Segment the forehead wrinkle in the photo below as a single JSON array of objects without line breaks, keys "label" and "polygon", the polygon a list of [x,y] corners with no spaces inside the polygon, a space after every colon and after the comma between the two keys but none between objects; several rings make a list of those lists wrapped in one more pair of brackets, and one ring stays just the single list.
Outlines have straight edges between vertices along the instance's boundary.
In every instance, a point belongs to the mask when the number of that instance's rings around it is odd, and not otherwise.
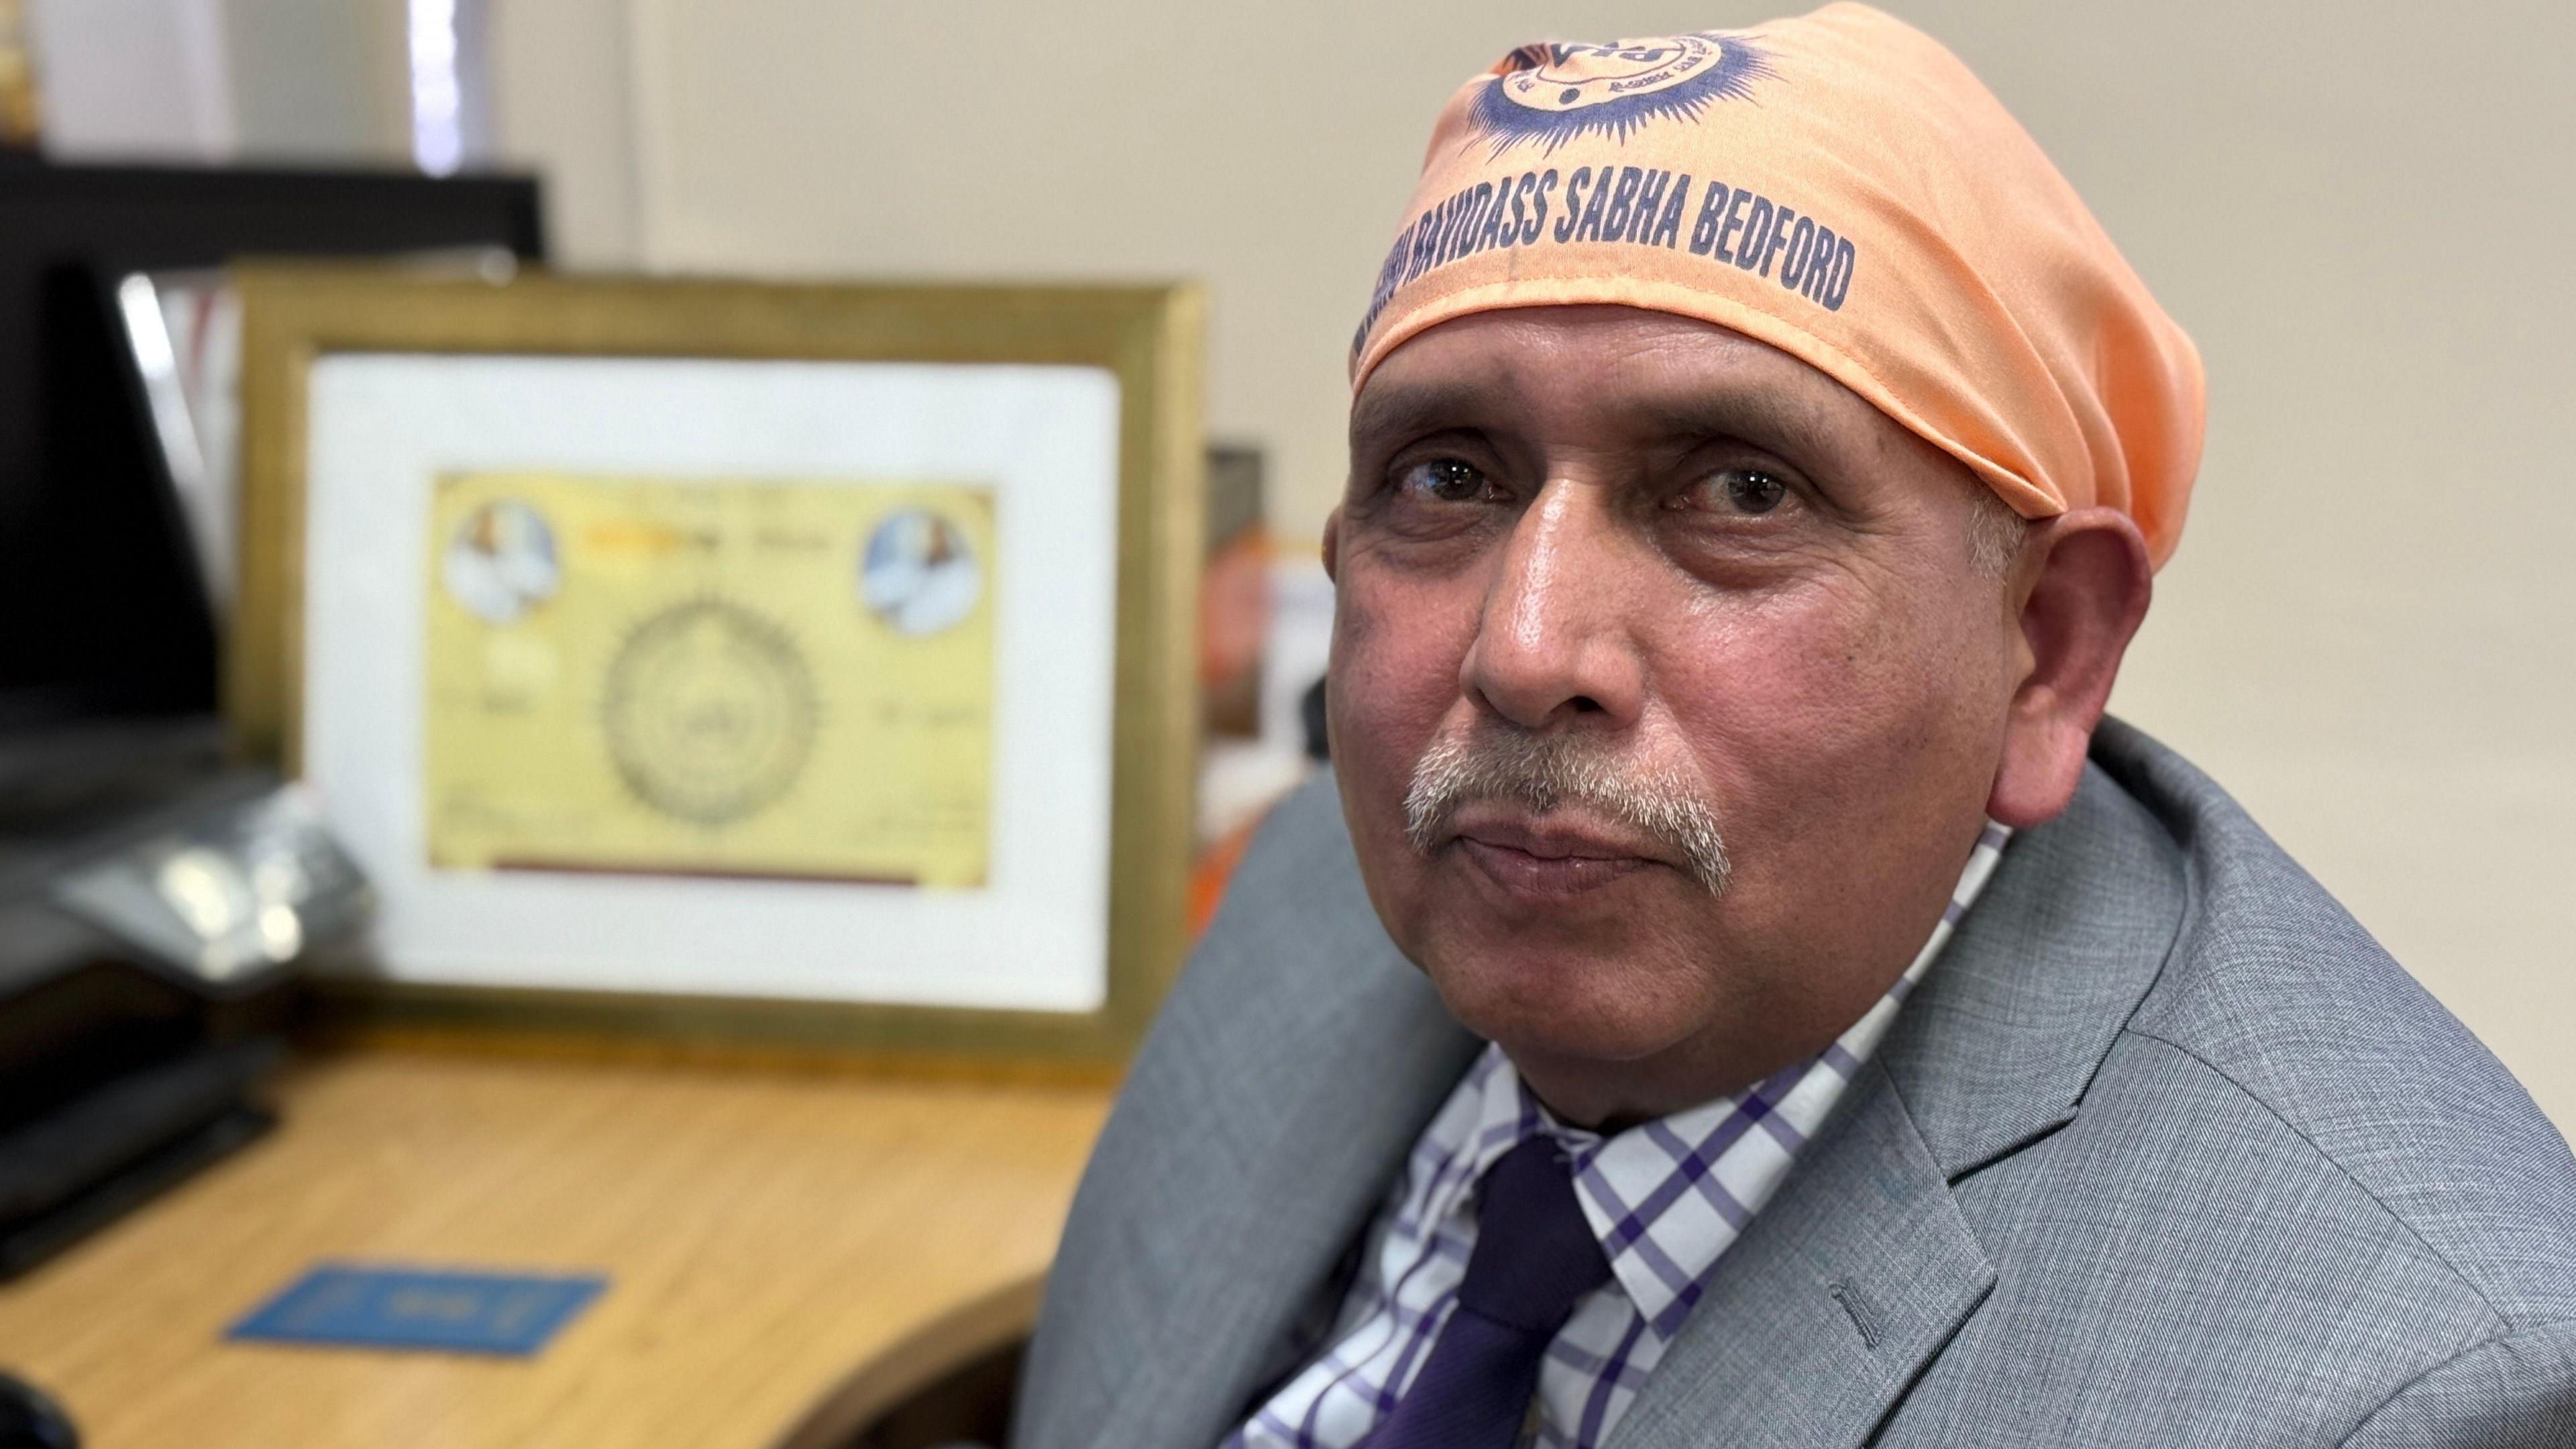
[{"label": "forehead wrinkle", "polygon": [[1779,452],[1789,461],[1813,464],[1833,458],[1851,442],[1812,408],[1769,388],[1737,388],[1634,400],[1625,409],[1631,429],[1639,435],[1660,440],[1694,442],[1726,438]]},{"label": "forehead wrinkle", "polygon": [[1444,377],[1436,380],[1402,381],[1380,386],[1373,384],[1355,401],[1349,431],[1352,442],[1393,435],[1417,433],[1437,428],[1467,426],[1508,402],[1515,389],[1515,379],[1507,376],[1479,378]]},{"label": "forehead wrinkle", "polygon": [[[1821,461],[1867,441],[1851,437],[1809,391],[1816,384],[1839,391],[1840,384],[1765,344],[1713,325],[1606,306],[1517,310],[1464,319],[1464,330],[1480,334],[1483,344],[1461,355],[1442,352],[1401,378],[1378,372],[1353,402],[1351,442],[1447,427],[1497,426],[1543,438],[1551,418],[1572,405],[1572,416],[1642,441],[1733,439],[1774,448],[1799,461]],[[1453,322],[1433,333],[1461,329]]]}]

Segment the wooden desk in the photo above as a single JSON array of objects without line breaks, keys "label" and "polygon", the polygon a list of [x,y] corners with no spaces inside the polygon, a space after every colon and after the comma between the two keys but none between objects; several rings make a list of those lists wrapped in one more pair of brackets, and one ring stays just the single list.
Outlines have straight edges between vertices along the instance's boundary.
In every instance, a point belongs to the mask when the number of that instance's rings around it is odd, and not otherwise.
[{"label": "wooden desk", "polygon": [[[86,1449],[295,1449],[299,1446],[765,1449],[856,1366],[943,1312],[1043,1268],[1110,1093],[1099,1087],[1027,1086],[374,1052],[304,1063],[282,1081],[280,1131],[0,1293],[0,1361],[56,1393],[80,1425]],[[532,1361],[225,1343],[223,1329],[321,1258],[606,1273],[610,1288]]]}]

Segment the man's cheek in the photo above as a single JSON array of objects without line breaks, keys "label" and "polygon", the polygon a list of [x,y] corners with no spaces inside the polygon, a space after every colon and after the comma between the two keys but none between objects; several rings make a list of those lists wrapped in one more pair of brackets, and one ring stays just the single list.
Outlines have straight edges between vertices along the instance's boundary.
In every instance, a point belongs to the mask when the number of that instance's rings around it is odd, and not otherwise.
[{"label": "man's cheek", "polygon": [[1344,586],[1338,597],[1331,665],[1334,687],[1343,691],[1345,703],[1388,721],[1418,717],[1427,728],[1456,696],[1461,662],[1474,630],[1473,607],[1462,610],[1443,591],[1357,580]]},{"label": "man's cheek", "polygon": [[1405,707],[1406,701],[1386,693],[1373,693],[1367,679],[1338,675],[1336,684],[1345,684],[1352,703],[1334,710],[1334,759],[1337,773],[1365,792],[1360,801],[1372,816],[1399,816],[1414,766],[1428,742],[1429,732],[1419,710]]},{"label": "man's cheek", "polygon": [[[1770,652],[1737,663],[1721,723],[1704,715],[1697,733],[1707,769],[1722,783],[1744,846],[1739,883],[1748,885],[1773,865],[1788,868],[1816,840],[1877,831],[1914,807],[1926,769],[1948,764],[1942,750],[1951,730],[1944,687],[1923,668],[1904,668],[1882,641],[1860,637],[1806,650]],[[1775,862],[1762,860],[1764,844],[1787,852]]]},{"label": "man's cheek", "polygon": [[1877,640],[1829,629],[1783,628],[1704,639],[1696,654],[1668,660],[1658,673],[1672,728],[1697,763],[1724,815],[1730,844],[1740,847],[1739,867],[1758,875],[1764,843],[1802,834],[1821,815],[1836,815],[1855,796],[1882,790],[1889,755],[1911,753],[1897,741],[1919,729],[1914,701],[1920,683],[1888,679]]},{"label": "man's cheek", "polygon": [[1346,776],[1371,774],[1384,753],[1393,715],[1400,715],[1401,700],[1388,690],[1390,678],[1402,678],[1382,656],[1383,634],[1378,614],[1345,588],[1338,602],[1330,661],[1327,701],[1336,766]]}]

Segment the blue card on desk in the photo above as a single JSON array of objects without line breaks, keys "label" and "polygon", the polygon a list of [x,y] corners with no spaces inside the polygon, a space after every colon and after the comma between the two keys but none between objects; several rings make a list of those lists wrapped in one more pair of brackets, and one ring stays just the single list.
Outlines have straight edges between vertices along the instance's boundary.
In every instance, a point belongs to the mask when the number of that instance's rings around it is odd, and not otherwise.
[{"label": "blue card on desk", "polygon": [[532,1355],[606,1287],[606,1279],[592,1275],[546,1276],[327,1263],[319,1265],[231,1327],[226,1336],[233,1339],[518,1356]]}]

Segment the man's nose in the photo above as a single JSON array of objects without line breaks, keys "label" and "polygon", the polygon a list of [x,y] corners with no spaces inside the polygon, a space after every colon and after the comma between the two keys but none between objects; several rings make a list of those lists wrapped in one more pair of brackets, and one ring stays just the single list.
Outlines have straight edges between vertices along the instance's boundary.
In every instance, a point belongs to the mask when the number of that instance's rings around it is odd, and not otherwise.
[{"label": "man's nose", "polygon": [[1534,731],[1594,714],[1602,724],[1624,725],[1636,719],[1645,685],[1637,644],[1638,584],[1651,561],[1637,555],[1645,547],[1614,515],[1600,487],[1552,479],[1520,518],[1504,545],[1488,590],[1476,637],[1461,665],[1461,689],[1513,723]]}]

